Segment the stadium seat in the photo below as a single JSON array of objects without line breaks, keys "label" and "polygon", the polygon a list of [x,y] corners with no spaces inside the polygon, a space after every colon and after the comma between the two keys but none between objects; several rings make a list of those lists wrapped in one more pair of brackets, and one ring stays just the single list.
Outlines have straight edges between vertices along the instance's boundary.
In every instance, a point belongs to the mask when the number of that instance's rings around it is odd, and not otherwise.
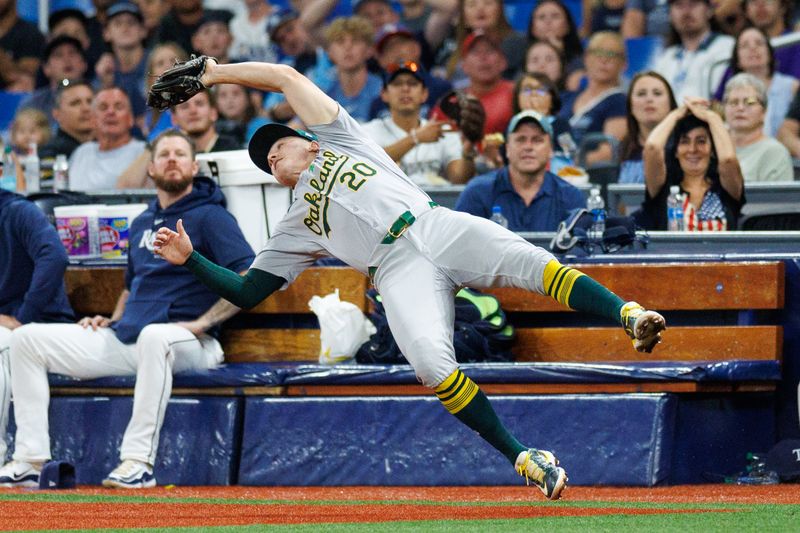
[{"label": "stadium seat", "polygon": [[586,158],[588,151],[596,149],[603,143],[610,143],[614,159],[613,163],[618,164],[618,151],[619,140],[615,137],[600,132],[586,133],[582,138],[579,144],[576,158],[579,166],[585,168],[587,167]]},{"label": "stadium seat", "polygon": [[504,5],[504,10],[506,18],[509,22],[514,30],[526,35],[528,30],[527,25],[534,6],[532,2],[525,2],[512,0],[506,2]]},{"label": "stadium seat", "polygon": [[742,212],[742,216],[739,221],[739,230],[746,231],[800,231],[800,206],[793,203],[781,203],[779,204],[758,204],[746,205]]},{"label": "stadium seat", "polygon": [[[537,3],[529,0],[506,0],[504,3],[504,10],[506,17],[513,29],[521,33],[526,36],[528,35],[528,24],[531,12]],[[561,0],[570,12],[575,22],[577,28],[580,28],[582,21],[582,0]]]},{"label": "stadium seat", "polygon": [[619,177],[620,165],[616,162],[601,162],[587,166],[586,171],[589,176],[590,183],[601,187],[601,195],[608,206],[607,186],[611,183],[617,183]]},{"label": "stadium seat", "polygon": [[[64,9],[77,9],[89,14],[94,12],[94,6],[91,0],[50,0],[48,9],[49,13]],[[17,5],[18,15],[23,19],[38,25],[38,10],[39,2],[31,0],[17,0]]]},{"label": "stadium seat", "polygon": [[636,73],[651,68],[657,54],[662,48],[662,42],[659,37],[651,36],[644,36],[642,37],[626,39],[625,42],[627,58],[627,67],[624,75],[626,79],[630,80]]}]

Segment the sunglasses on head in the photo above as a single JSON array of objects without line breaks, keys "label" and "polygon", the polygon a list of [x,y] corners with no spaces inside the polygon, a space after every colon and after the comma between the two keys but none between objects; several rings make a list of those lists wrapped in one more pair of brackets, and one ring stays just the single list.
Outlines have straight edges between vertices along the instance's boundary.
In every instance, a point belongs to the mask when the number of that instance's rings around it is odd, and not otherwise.
[{"label": "sunglasses on head", "polygon": [[395,73],[400,70],[405,70],[416,73],[420,70],[420,66],[418,63],[411,61],[407,61],[405,62],[397,63],[393,63],[389,64],[386,68],[387,73],[391,75]]}]

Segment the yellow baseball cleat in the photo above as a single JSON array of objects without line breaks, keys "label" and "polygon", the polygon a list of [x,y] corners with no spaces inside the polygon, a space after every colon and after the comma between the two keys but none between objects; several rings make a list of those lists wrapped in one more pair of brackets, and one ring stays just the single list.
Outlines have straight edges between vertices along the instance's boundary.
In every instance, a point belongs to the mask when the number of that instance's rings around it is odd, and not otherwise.
[{"label": "yellow baseball cleat", "polygon": [[515,470],[522,476],[526,478],[526,483],[532,481],[543,493],[548,499],[553,500],[559,499],[563,490],[566,486],[568,478],[564,469],[558,466],[559,462],[551,452],[531,448],[520,453],[515,462]]}]

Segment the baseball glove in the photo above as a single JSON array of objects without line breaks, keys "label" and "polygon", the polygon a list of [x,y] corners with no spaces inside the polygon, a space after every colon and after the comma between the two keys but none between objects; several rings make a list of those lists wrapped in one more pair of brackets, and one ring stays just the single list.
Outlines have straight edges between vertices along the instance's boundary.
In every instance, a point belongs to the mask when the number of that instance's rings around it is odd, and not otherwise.
[{"label": "baseball glove", "polygon": [[473,96],[461,92],[451,91],[443,96],[439,102],[439,107],[445,115],[456,123],[466,139],[473,143],[479,142],[483,137],[483,133],[486,117],[484,109],[480,101]]},{"label": "baseball glove", "polygon": [[176,61],[175,65],[158,77],[149,90],[147,100],[147,105],[156,109],[163,110],[186,101],[196,94],[207,88],[200,80],[206,68],[206,62],[210,59],[215,59],[204,55],[197,57],[192,55],[190,60],[183,62]]}]

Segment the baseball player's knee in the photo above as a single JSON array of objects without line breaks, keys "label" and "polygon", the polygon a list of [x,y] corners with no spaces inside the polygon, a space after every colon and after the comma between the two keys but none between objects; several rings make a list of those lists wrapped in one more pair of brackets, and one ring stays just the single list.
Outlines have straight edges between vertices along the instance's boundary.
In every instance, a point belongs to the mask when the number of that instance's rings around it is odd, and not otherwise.
[{"label": "baseball player's knee", "polygon": [[136,340],[138,359],[148,358],[163,359],[172,356],[172,348],[173,344],[182,342],[193,341],[197,339],[189,330],[173,324],[151,324],[144,327]]},{"label": "baseball player's knee", "polygon": [[164,357],[169,350],[172,337],[170,330],[171,326],[167,324],[151,324],[144,327],[141,331],[137,339],[137,347],[146,348],[138,350],[140,357],[145,356]]},{"label": "baseball player's knee", "polygon": [[415,340],[410,347],[407,356],[413,367],[417,378],[425,387],[435,388],[457,369],[457,364],[452,346],[445,342],[438,342],[431,339],[424,338]]},{"label": "baseball player's knee", "polygon": [[22,359],[39,358],[41,351],[36,349],[38,341],[48,334],[46,325],[40,324],[27,324],[14,329],[9,344],[9,355],[11,359]]}]

